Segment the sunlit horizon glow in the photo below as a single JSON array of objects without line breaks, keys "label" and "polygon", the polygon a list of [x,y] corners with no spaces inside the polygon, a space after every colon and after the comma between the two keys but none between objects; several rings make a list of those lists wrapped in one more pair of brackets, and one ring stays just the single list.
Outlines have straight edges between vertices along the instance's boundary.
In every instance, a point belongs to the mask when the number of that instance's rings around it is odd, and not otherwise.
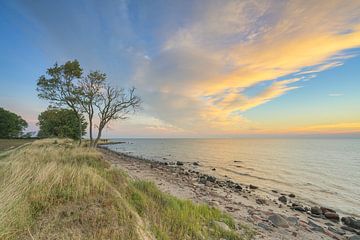
[{"label": "sunlit horizon glow", "polygon": [[360,1],[343,1],[339,0],[323,1],[163,1],[124,1],[115,2],[105,1],[100,3],[95,1],[78,2],[64,1],[54,4],[44,0],[33,3],[14,1],[0,4],[0,28],[4,37],[0,41],[0,49],[4,54],[0,56],[1,106],[20,114],[31,124],[30,129],[36,129],[37,116],[48,104],[36,98],[35,80],[52,64],[78,58],[85,71],[99,69],[107,73],[112,83],[121,86],[135,86],[144,102],[142,111],[126,121],[113,122],[106,131],[105,136],[112,137],[226,137],[256,135],[335,135],[339,134],[360,136],[360,55]]}]

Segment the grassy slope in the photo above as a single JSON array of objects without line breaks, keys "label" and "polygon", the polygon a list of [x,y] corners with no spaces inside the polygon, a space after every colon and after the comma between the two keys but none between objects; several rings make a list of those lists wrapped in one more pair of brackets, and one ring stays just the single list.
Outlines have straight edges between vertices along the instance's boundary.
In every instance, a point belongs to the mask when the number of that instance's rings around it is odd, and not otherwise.
[{"label": "grassy slope", "polygon": [[24,144],[27,143],[34,141],[33,139],[0,139],[0,152],[12,149]]},{"label": "grassy slope", "polygon": [[[180,200],[159,191],[152,183],[132,180],[119,170],[110,167],[97,150],[78,147],[70,141],[62,140],[44,140],[32,142],[32,144],[15,150],[0,159],[0,239],[159,239],[248,239],[253,233],[245,229],[241,237],[234,231],[235,225],[232,219],[218,210],[204,205],[198,205],[188,201]],[[225,222],[232,229],[228,232],[214,224],[214,220]]]}]

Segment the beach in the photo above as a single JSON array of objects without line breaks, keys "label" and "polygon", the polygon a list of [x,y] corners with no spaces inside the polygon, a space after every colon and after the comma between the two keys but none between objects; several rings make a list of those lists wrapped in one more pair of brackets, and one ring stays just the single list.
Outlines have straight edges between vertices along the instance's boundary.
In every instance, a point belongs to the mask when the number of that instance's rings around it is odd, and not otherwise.
[{"label": "beach", "polygon": [[336,213],[334,210],[317,206],[298,198],[295,193],[287,193],[274,189],[271,194],[254,185],[244,185],[223,177],[219,178],[199,170],[199,163],[193,162],[163,162],[143,159],[112,151],[104,145],[100,149],[105,155],[106,160],[116,167],[120,168],[126,172],[133,178],[154,182],[160,190],[180,198],[192,200],[199,203],[205,203],[218,208],[230,214],[237,222],[240,228],[246,225],[255,229],[257,233],[255,239],[350,239],[354,240],[359,238],[360,230],[356,228],[360,222],[352,222],[350,217]]}]

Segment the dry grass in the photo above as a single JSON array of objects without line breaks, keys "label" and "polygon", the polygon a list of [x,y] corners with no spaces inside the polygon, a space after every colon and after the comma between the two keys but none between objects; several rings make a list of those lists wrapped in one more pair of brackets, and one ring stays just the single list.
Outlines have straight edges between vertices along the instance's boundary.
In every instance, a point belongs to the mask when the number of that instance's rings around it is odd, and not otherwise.
[{"label": "dry grass", "polygon": [[13,149],[24,144],[29,143],[34,141],[34,139],[0,139],[0,152],[5,151],[12,149]]},{"label": "dry grass", "polygon": [[[233,220],[218,210],[204,205],[198,205],[191,202],[177,199],[161,192],[151,183],[130,180],[124,173],[109,166],[98,151],[78,146],[70,140],[48,140],[34,141],[31,145],[15,150],[0,160],[0,239],[158,239],[240,239],[251,238],[251,231],[241,237],[234,231],[235,227]],[[232,230],[226,231],[215,226],[213,220],[226,222]]]}]

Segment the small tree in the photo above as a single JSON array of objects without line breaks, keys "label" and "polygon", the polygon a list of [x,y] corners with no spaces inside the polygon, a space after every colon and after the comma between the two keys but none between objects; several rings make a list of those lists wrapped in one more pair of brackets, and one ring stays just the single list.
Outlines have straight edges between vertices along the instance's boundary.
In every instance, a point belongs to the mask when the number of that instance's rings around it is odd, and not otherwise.
[{"label": "small tree", "polygon": [[95,112],[95,103],[100,102],[101,92],[105,88],[106,74],[99,71],[92,71],[85,77],[80,80],[79,85],[78,100],[82,107],[82,109],[87,115],[89,123],[89,130],[90,146],[93,146],[93,120]]},{"label": "small tree", "polygon": [[81,110],[82,110],[78,100],[78,88],[77,84],[81,77],[83,71],[78,61],[74,60],[75,61],[69,61],[62,65],[55,64],[52,68],[48,68],[46,72],[47,76],[43,75],[39,78],[37,82],[37,86],[38,96],[43,99],[50,101],[50,103],[55,105],[58,107],[67,107],[71,109],[76,116],[78,123],[79,129],[78,134],[79,132],[78,140],[79,138],[81,144],[81,125],[82,117]]},{"label": "small tree", "polygon": [[3,108],[0,108],[0,138],[17,138],[22,136],[23,132],[28,125],[26,121],[20,116]]},{"label": "small tree", "polygon": [[38,124],[40,129],[38,133],[38,137],[43,138],[51,137],[70,138],[77,140],[86,133],[87,124],[83,116],[81,119],[81,124],[79,128],[79,122],[77,117],[74,111],[67,109],[60,109],[49,107],[46,111],[42,112],[38,117]]},{"label": "small tree", "polygon": [[141,100],[139,97],[134,94],[135,88],[129,89],[127,93],[123,88],[117,88],[107,85],[103,90],[100,95],[99,100],[93,103],[97,107],[99,120],[98,132],[97,137],[93,145],[96,146],[101,137],[102,132],[104,128],[111,120],[122,119],[126,119],[131,111],[135,111],[140,108]]}]

